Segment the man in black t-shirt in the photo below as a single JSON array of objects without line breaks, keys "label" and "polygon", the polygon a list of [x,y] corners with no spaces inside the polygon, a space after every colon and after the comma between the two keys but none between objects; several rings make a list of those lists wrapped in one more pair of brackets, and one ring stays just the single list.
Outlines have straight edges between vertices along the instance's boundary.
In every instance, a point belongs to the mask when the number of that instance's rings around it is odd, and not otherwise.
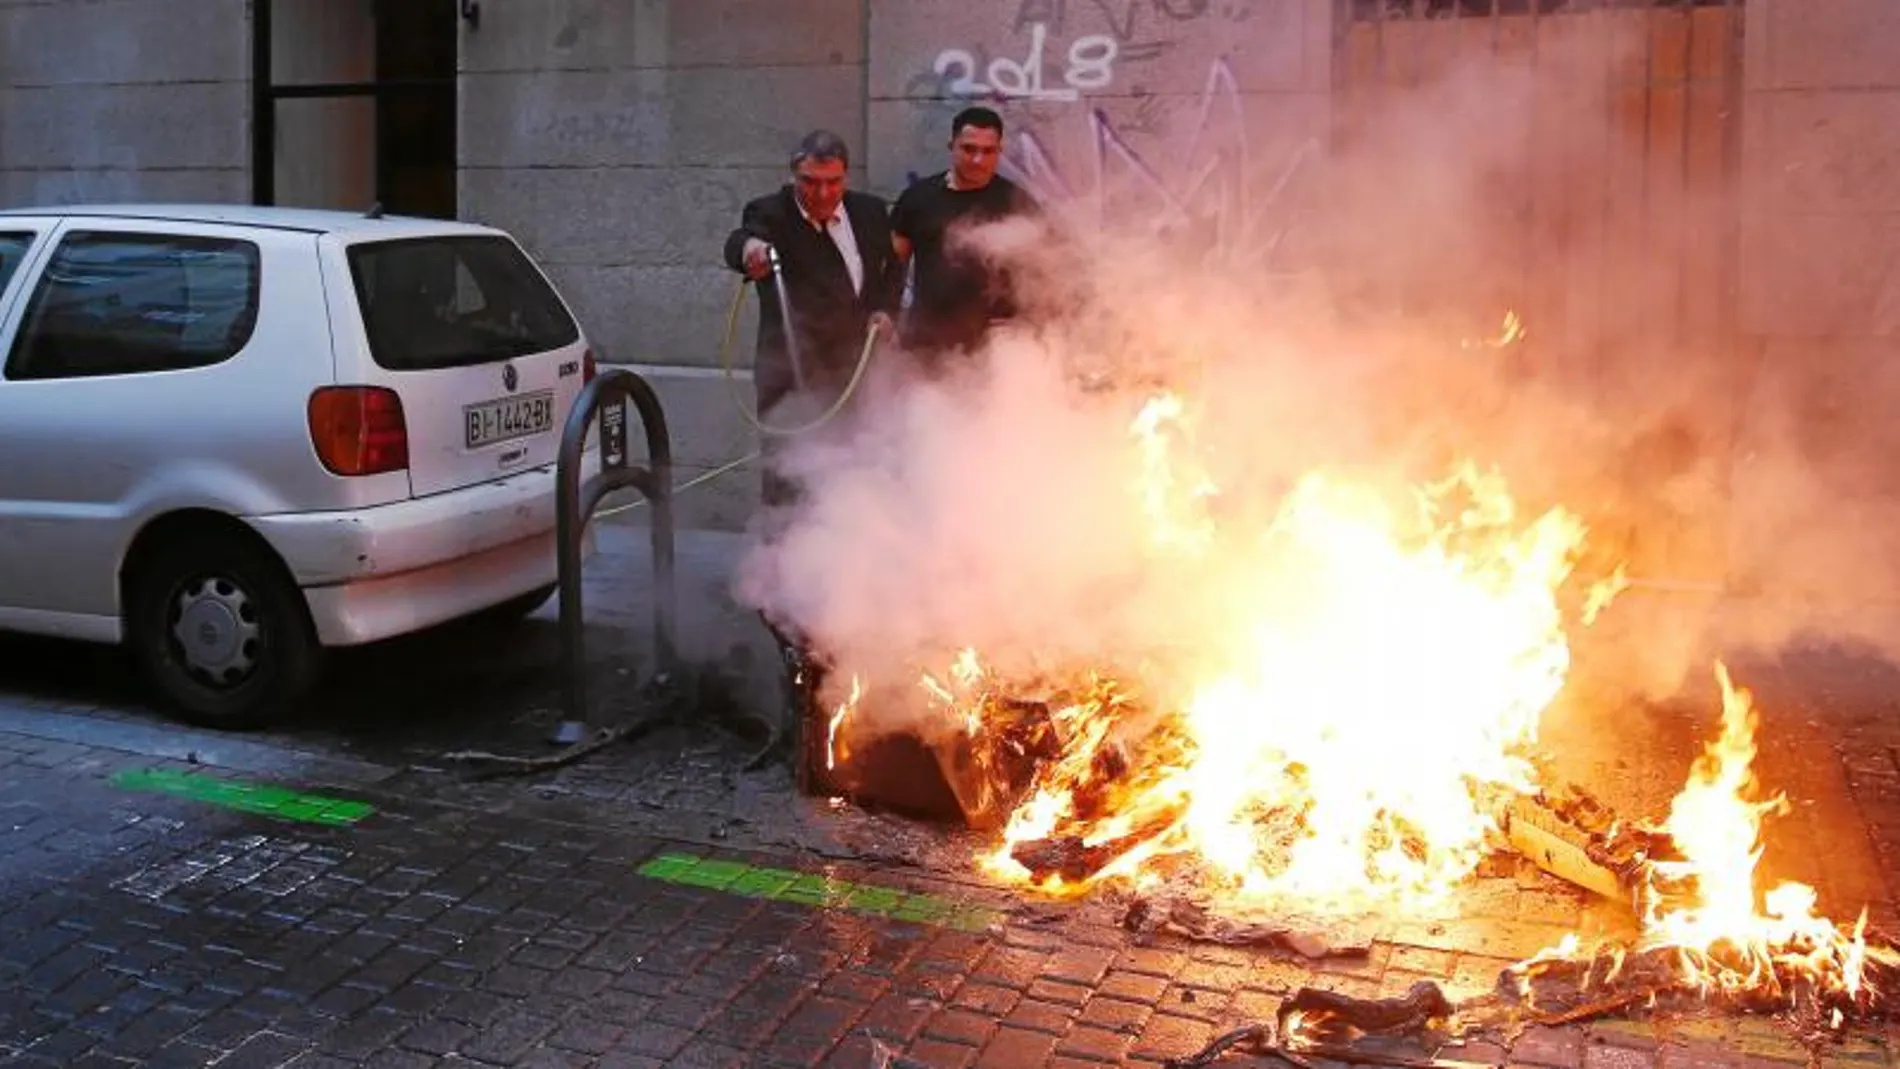
[{"label": "man in black t-shirt", "polygon": [[1008,273],[985,261],[975,250],[960,248],[956,239],[961,230],[1014,216],[1036,214],[1040,208],[1024,190],[996,173],[1002,155],[1003,121],[994,110],[974,106],[959,112],[952,122],[951,169],[915,181],[896,201],[891,220],[894,248],[899,260],[914,263],[914,295],[902,339],[908,349],[928,357],[980,346],[992,322],[1012,317],[1018,312]]}]

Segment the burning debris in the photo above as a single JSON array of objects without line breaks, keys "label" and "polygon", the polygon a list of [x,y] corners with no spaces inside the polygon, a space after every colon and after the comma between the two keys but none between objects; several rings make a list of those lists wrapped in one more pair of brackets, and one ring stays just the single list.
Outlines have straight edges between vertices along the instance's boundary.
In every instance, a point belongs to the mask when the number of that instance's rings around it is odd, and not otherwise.
[{"label": "burning debris", "polygon": [[[1176,632],[1153,626],[1131,646],[1095,644],[1033,674],[1024,666],[1047,661],[1013,649],[1003,671],[974,649],[913,681],[839,675],[824,720],[825,766],[847,785],[881,733],[924,739],[965,823],[1003,831],[990,871],[1049,894],[1077,893],[1106,882],[1144,883],[1192,869],[1215,897],[1326,908],[1405,908],[1445,898],[1484,858],[1497,803],[1536,789],[1527,751],[1569,668],[1566,626],[1601,607],[1596,584],[1571,579],[1585,534],[1580,519],[1560,507],[1528,511],[1510,494],[1501,474],[1462,464],[1437,481],[1413,485],[1389,472],[1313,471],[1299,478],[1217,478],[1196,434],[1197,404],[1165,392],[1129,414],[1126,463],[1134,474],[1124,505],[1133,527],[1126,582],[1141,590],[1165,576]],[[929,711],[880,724],[878,694],[908,685]]]},{"label": "burning debris", "polygon": [[1162,931],[1195,941],[1231,946],[1254,946],[1290,952],[1307,959],[1368,957],[1372,949],[1373,933],[1342,922],[1326,922],[1315,919],[1296,924],[1290,918],[1250,919],[1219,915],[1203,905],[1180,898],[1145,896],[1136,898],[1123,918],[1123,926],[1145,941]]},{"label": "burning debris", "polygon": [[[1519,795],[1495,791],[1488,845],[1526,858],[1547,872],[1631,909],[1643,932],[1636,944],[1585,950],[1574,937],[1505,971],[1495,994],[1457,1011],[1466,1023],[1561,1024],[1623,1013],[1713,1011],[1786,1015],[1818,1034],[1886,1018],[1890,987],[1900,981],[1900,949],[1860,921],[1846,930],[1817,915],[1815,891],[1790,882],[1758,895],[1761,819],[1786,807],[1780,796],[1759,800],[1752,768],[1756,716],[1750,696],[1717,667],[1723,698],[1722,730],[1699,760],[1665,821],[1656,827],[1622,819],[1596,796],[1534,768],[1542,787]],[[1372,936],[1339,923],[1302,923],[1237,906],[1206,857],[1171,847],[1191,811],[1191,794],[1162,788],[1192,751],[1186,737],[1139,709],[1123,690],[1097,679],[1078,691],[1036,699],[1010,698],[967,652],[944,684],[927,676],[926,690],[962,717],[963,730],[937,752],[939,767],[973,826],[1005,829],[1005,845],[990,862],[1006,875],[1047,891],[1074,891],[1114,880],[1137,889],[1123,923],[1142,940],[1165,934],[1197,941],[1262,947],[1310,958],[1367,954]],[[1249,1049],[1354,1061],[1336,1026],[1368,1035],[1454,1015],[1434,988],[1392,1002],[1364,1003],[1320,992],[1302,992],[1274,1030],[1244,1030],[1223,1038],[1219,1051]],[[1288,856],[1296,847],[1311,809],[1283,805],[1253,809],[1255,839]],[[1034,809],[1053,781],[1069,784],[1056,820]],[[1422,844],[1400,838],[1397,848],[1422,858]],[[1148,726],[1145,739],[1117,730],[1132,724]],[[1290,1047],[1290,1019],[1308,1035]],[[1381,1049],[1371,1060],[1391,1065],[1392,1051]],[[1043,833],[1009,837],[1027,824]]]},{"label": "burning debris", "polygon": [[1475,1069],[1411,1050],[1444,1045],[1450,1038],[1459,1010],[1436,984],[1419,981],[1403,996],[1386,999],[1361,999],[1312,988],[1301,988],[1282,1004],[1273,1023],[1254,1023],[1224,1033],[1195,1054],[1167,1062],[1168,1069],[1202,1069],[1232,1052],[1269,1056],[1300,1069],[1312,1069],[1315,1059],[1333,1063],[1414,1069]]},{"label": "burning debris", "polygon": [[1762,817],[1785,810],[1785,797],[1759,798],[1753,770],[1757,718],[1750,693],[1733,685],[1725,667],[1717,665],[1723,705],[1722,730],[1700,758],[1662,826],[1621,837],[1641,840],[1641,846],[1624,852],[1619,870],[1634,899],[1643,934],[1635,948],[1607,947],[1584,953],[1574,937],[1510,970],[1503,979],[1509,993],[1529,1005],[1565,1014],[1609,1012],[1616,1008],[1675,1009],[1705,1007],[1749,1013],[1785,1013],[1830,1029],[1887,1015],[1887,993],[1900,978],[1900,946],[1877,934],[1870,938],[1865,910],[1850,930],[1816,914],[1817,892],[1804,884],[1784,882],[1762,893],[1758,879]]},{"label": "burning debris", "polygon": [[955,797],[968,825],[983,830],[999,829],[1032,785],[1040,769],[1061,756],[1062,741],[1047,702],[987,694],[979,706],[981,730],[959,733],[948,747],[940,751],[940,768]]},{"label": "burning debris", "polygon": [[973,829],[989,831],[1001,827],[1045,766],[1061,756],[1062,739],[1052,720],[1049,702],[1008,695],[988,685],[971,652],[964,655],[950,673],[961,695],[926,674],[924,689],[947,709],[959,710],[951,724],[927,740],[912,732],[862,732],[857,729],[857,709],[868,697],[862,679],[852,678],[848,697],[825,716],[823,759],[826,781],[840,794],[862,798],[928,819],[956,820]]},{"label": "burning debris", "polygon": [[[1585,955],[1571,942],[1507,970],[1500,980],[1510,998],[1533,1011],[1536,1023],[1565,1023],[1635,1010],[1682,1014],[1701,1011],[1767,1015],[1783,1014],[1830,1029],[1887,1019],[1888,1014],[1881,993],[1900,976],[1890,945],[1866,944],[1864,931],[1858,930],[1838,945],[1822,942],[1751,947],[1732,940],[1707,949],[1655,944],[1633,950],[1605,946]],[[1843,947],[1858,947],[1859,960],[1847,961],[1837,951]]]},{"label": "burning debris", "polygon": [[[1562,784],[1530,757],[1544,713],[1563,688],[1570,663],[1569,629],[1590,625],[1624,583],[1621,573],[1596,584],[1572,575],[1583,545],[1583,524],[1566,510],[1525,511],[1497,475],[1462,466],[1441,482],[1413,486],[1316,472],[1283,489],[1264,524],[1228,523],[1260,512],[1222,499],[1222,487],[1181,448],[1187,409],[1170,394],[1135,417],[1136,509],[1151,535],[1155,564],[1201,591],[1192,641],[1088,671],[1011,676],[966,649],[944,671],[909,682],[929,715],[906,726],[921,739],[956,817],[1001,839],[983,864],[995,877],[1056,896],[1112,885],[1136,896],[1124,923],[1142,937],[1165,934],[1316,956],[1361,951],[1362,942],[1291,924],[1284,917],[1411,913],[1445,905],[1485,858],[1503,850],[1631,910],[1641,934],[1632,946],[1586,952],[1574,938],[1509,970],[1488,1006],[1515,1022],[1555,1022],[1687,1006],[1792,1014],[1835,1028],[1887,1013],[1887,985],[1900,981],[1900,952],[1860,922],[1844,929],[1816,913],[1816,893],[1803,885],[1759,886],[1761,823],[1786,801],[1756,796],[1754,706],[1719,665],[1723,725],[1661,824],[1626,821],[1586,791]],[[867,681],[851,677],[848,695],[825,714],[825,766],[844,776],[878,762]],[[1420,991],[1408,1002],[1372,1005],[1313,994],[1298,1004],[1307,1032],[1330,1019],[1369,1029],[1366,1023],[1447,1017],[1443,996]],[[1304,1034],[1283,1018],[1271,1043],[1286,1056]]]},{"label": "burning debris", "polygon": [[1733,1012],[1780,1016],[1816,1057],[1850,1024],[1873,1024],[1888,1019],[1889,1010],[1878,994],[1900,978],[1900,964],[1887,941],[1874,950],[1858,929],[1851,943],[1865,954],[1842,970],[1828,967],[1832,955],[1824,945],[1790,945],[1771,950],[1730,942],[1704,950],[1660,944],[1631,952],[1609,948],[1581,957],[1572,943],[1505,971],[1495,992],[1456,1004],[1434,983],[1418,982],[1401,998],[1363,999],[1312,988],[1301,988],[1282,1004],[1273,1023],[1257,1022],[1228,1031],[1196,1053],[1168,1062],[1173,1069],[1199,1069],[1235,1052],[1270,1057],[1302,1069],[1319,1062],[1423,1069],[1472,1069],[1472,1065],[1437,1057],[1450,1045],[1491,1038],[1509,1047],[1528,1026],[1561,1026],[1635,1012],[1684,1016]]},{"label": "burning debris", "polygon": [[1670,849],[1666,835],[1620,820],[1610,808],[1590,794],[1572,785],[1555,784],[1541,788],[1535,795],[1507,798],[1496,813],[1497,833],[1502,848],[1509,849],[1551,875],[1602,897],[1634,906],[1647,891],[1649,858],[1666,855]]},{"label": "burning debris", "polygon": [[[1242,640],[1211,658],[1223,667],[1182,688],[1163,678],[1125,687],[1096,682],[1051,709],[1062,757],[1047,764],[1009,820],[994,869],[1047,892],[1075,891],[1104,880],[1164,875],[1186,864],[1200,869],[1212,892],[1251,901],[1365,908],[1441,900],[1482,858],[1494,800],[1529,792],[1534,771],[1522,755],[1568,664],[1560,595],[1582,528],[1559,510],[1524,520],[1500,481],[1465,468],[1443,483],[1393,497],[1338,480],[1310,478],[1292,490],[1265,534],[1260,572],[1235,583]],[[1170,552],[1195,553],[1212,535],[1206,525],[1184,520],[1159,526]],[[1422,624],[1446,618],[1442,635]]]},{"label": "burning debris", "polygon": [[1441,1025],[1453,1018],[1456,1008],[1436,984],[1422,981],[1413,985],[1403,997],[1377,1000],[1356,999],[1333,992],[1307,988],[1298,991],[1282,1005],[1277,1015],[1278,1031],[1285,1041],[1307,1048],[1355,1043],[1369,1036],[1410,1036]]}]

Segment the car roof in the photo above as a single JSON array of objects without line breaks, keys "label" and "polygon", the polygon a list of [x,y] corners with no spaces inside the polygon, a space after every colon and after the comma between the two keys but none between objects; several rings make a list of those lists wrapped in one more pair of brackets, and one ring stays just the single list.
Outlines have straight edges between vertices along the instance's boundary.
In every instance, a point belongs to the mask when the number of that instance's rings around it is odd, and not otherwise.
[{"label": "car roof", "polygon": [[53,217],[82,217],[150,221],[175,221],[292,230],[323,234],[346,234],[352,238],[454,233],[496,233],[492,228],[450,220],[374,215],[334,210],[236,204],[195,203],[162,203],[158,204],[80,204],[0,209],[0,218],[26,216]]}]

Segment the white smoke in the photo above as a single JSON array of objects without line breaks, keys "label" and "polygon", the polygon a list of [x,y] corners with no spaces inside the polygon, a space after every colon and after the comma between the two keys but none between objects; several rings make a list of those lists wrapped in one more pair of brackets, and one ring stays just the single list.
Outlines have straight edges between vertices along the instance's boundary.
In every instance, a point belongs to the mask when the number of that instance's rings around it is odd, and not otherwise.
[{"label": "white smoke", "polygon": [[[1193,441],[1172,440],[1221,490],[1209,503],[1215,522],[1240,533],[1263,529],[1293,481],[1313,467],[1345,468],[1370,481],[1436,478],[1459,458],[1501,468],[1528,510],[1561,504],[1582,514],[1592,533],[1585,578],[1660,543],[1715,546],[1723,542],[1721,506],[1740,403],[1762,404],[1724,354],[1674,350],[1649,309],[1633,307],[1617,336],[1633,340],[1583,376],[1551,359],[1534,316],[1525,341],[1493,345],[1506,304],[1494,298],[1491,265],[1522,255],[1523,225],[1509,218],[1510,192],[1573,161],[1524,157],[1526,127],[1607,108],[1600,69],[1581,67],[1566,81],[1563,56],[1545,55],[1539,76],[1569,111],[1534,111],[1525,69],[1454,72],[1333,152],[1307,184],[1323,206],[1302,246],[1320,269],[1286,285],[1232,257],[1278,239],[1264,229],[1211,248],[1188,234],[1160,238],[1143,218],[1105,219],[1089,205],[1052,205],[1056,238],[1027,223],[992,227],[977,240],[1027,282],[1030,315],[948,378],[905,380],[874,395],[857,421],[788,445],[782,461],[806,486],[805,503],[742,566],[740,599],[808,634],[847,674],[900,683],[972,646],[1008,675],[1093,664],[1122,670],[1180,650],[1225,621],[1220,558],[1192,567],[1157,553],[1142,496],[1140,445],[1130,426],[1144,403],[1166,387],[1186,400]],[[1773,575],[1821,570],[1892,582],[1891,553],[1813,518],[1860,459],[1834,439],[1825,458],[1810,448],[1815,419],[1795,387],[1754,447],[1749,522],[1796,535],[1801,569],[1771,545],[1724,567]],[[1578,669],[1656,693],[1707,667],[1702,602],[1659,610],[1637,597],[1604,619],[1604,641]],[[1817,619],[1793,607],[1754,619],[1750,638],[1773,642]],[[1643,248],[1611,250],[1606,270],[1646,270]],[[1395,278],[1426,279],[1403,303],[1389,300]],[[1642,152],[1618,141],[1596,151]]]}]

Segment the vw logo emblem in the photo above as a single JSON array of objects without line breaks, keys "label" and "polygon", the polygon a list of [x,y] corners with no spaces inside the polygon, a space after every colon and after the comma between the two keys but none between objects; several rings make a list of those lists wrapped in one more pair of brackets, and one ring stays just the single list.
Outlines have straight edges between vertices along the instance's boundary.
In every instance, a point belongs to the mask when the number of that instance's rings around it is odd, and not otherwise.
[{"label": "vw logo emblem", "polygon": [[502,377],[504,387],[511,392],[515,391],[518,385],[518,373],[515,367],[510,363],[503,366]]}]

